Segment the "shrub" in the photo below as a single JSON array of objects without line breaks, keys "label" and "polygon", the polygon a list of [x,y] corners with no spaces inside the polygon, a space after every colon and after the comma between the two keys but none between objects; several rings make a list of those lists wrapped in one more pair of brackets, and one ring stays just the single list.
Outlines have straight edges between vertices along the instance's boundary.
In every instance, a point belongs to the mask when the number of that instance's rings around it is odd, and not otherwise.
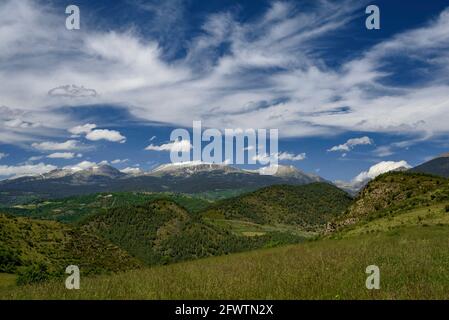
[{"label": "shrub", "polygon": [[448,203],[445,207],[445,212],[448,213],[449,213],[449,205]]},{"label": "shrub", "polygon": [[11,250],[11,249],[0,247],[0,272],[12,273],[15,272],[17,267],[21,265],[21,261],[19,256],[18,256],[17,252]]},{"label": "shrub", "polygon": [[35,264],[28,266],[20,268],[18,270],[17,284],[19,285],[23,285],[45,281],[49,279],[50,275],[48,268],[45,264],[39,263],[40,264]]}]

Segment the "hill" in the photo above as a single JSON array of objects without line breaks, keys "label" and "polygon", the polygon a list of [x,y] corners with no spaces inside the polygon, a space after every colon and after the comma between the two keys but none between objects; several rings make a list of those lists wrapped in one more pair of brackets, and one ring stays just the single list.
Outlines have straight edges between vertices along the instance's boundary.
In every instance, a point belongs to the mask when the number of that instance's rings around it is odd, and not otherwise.
[{"label": "hill", "polygon": [[411,169],[409,170],[412,172],[423,173],[435,175],[447,178],[449,178],[449,155],[447,154],[446,154],[426,162]]},{"label": "hill", "polygon": [[66,225],[53,221],[36,220],[27,218],[13,217],[0,214],[0,272],[21,272],[36,266],[42,267],[46,273],[55,275],[62,274],[68,265],[74,264],[79,266],[82,274],[124,270],[138,267],[142,265],[120,248],[97,236]]},{"label": "hill", "polygon": [[293,225],[309,231],[316,230],[323,226],[329,221],[344,212],[350,204],[352,200],[348,194],[334,186],[326,183],[315,183],[302,186],[280,185],[272,186],[268,187],[230,199],[220,201],[215,204],[204,213],[206,217],[218,219],[238,219],[264,225],[264,224],[273,225],[280,224]]},{"label": "hill", "polygon": [[393,216],[405,211],[444,202],[449,200],[449,180],[441,177],[421,173],[403,172],[390,172],[379,176],[368,183],[366,187],[362,190],[344,215],[338,218],[327,227],[329,232],[340,226],[349,225],[365,220],[372,220],[376,218],[387,216]]},{"label": "hill", "polygon": [[82,230],[102,236],[144,262],[149,265],[162,264],[210,256],[219,255],[274,245],[278,243],[291,243],[300,241],[305,238],[286,232],[272,232],[259,236],[251,237],[239,236],[226,229],[206,222],[198,215],[192,214],[171,200],[156,200],[144,205],[137,205],[114,208],[103,214],[99,214],[88,219],[82,224]]},{"label": "hill", "polygon": [[22,204],[9,207],[4,207],[0,209],[4,212],[19,216],[24,216],[33,218],[62,221],[60,222],[74,223],[79,222],[87,217],[102,213],[106,213],[109,209],[131,205],[137,205],[146,204],[154,200],[165,199],[173,201],[184,207],[192,213],[201,211],[208,207],[212,202],[203,198],[202,196],[191,196],[186,194],[166,193],[125,192],[121,193],[104,193],[70,197],[66,198],[45,201],[37,200],[31,201],[26,204]]}]

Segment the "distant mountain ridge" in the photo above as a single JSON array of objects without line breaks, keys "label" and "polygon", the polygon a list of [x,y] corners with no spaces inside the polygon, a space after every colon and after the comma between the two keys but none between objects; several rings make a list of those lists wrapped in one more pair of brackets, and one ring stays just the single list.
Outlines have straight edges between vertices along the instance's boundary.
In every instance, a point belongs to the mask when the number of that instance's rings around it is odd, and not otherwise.
[{"label": "distant mountain ridge", "polygon": [[449,178],[449,153],[446,153],[435,158],[422,164],[410,169],[411,172],[424,173],[431,174],[447,178]]},{"label": "distant mountain ridge", "polygon": [[58,169],[42,175],[32,176],[0,181],[0,204],[21,203],[27,199],[40,198],[57,198],[101,192],[136,191],[162,192],[167,191],[189,193],[194,193],[236,189],[255,189],[266,186],[280,184],[286,184],[299,185],[326,181],[320,177],[307,174],[293,167],[278,166],[278,172],[274,175],[262,175],[258,173],[229,166],[227,165],[189,162],[181,164],[169,164],[163,165],[149,172],[138,172],[126,173],[108,165],[97,165],[83,170],[63,169]]}]

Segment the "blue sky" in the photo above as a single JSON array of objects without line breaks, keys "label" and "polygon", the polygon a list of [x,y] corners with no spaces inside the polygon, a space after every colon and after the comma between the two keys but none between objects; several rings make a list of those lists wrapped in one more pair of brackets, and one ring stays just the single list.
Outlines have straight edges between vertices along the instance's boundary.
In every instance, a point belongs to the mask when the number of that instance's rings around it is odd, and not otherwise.
[{"label": "blue sky", "polygon": [[[280,130],[279,151],[285,154],[280,164],[289,164],[332,180],[350,180],[378,163],[385,162],[384,168],[406,163],[411,167],[449,150],[448,133],[449,83],[449,5],[447,1],[348,1],[205,1],[193,0],[141,1],[137,0],[109,1],[5,1],[0,4],[0,179],[30,173],[40,173],[59,167],[82,167],[105,161],[119,168],[140,168],[147,170],[170,161],[168,151],[144,150],[150,145],[157,147],[170,144],[170,132],[176,128],[191,128],[192,121],[199,120],[208,128],[271,128]],[[69,31],[65,27],[65,7],[71,4],[79,5],[81,13],[81,29]],[[365,29],[365,9],[370,3],[380,7],[381,30]]]}]

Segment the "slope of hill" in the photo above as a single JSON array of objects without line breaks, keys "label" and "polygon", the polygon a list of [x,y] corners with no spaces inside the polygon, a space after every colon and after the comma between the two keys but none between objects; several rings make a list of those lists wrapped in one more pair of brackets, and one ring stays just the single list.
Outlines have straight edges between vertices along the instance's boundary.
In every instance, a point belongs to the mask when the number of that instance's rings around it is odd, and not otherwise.
[{"label": "slope of hill", "polygon": [[[361,235],[353,238],[337,240],[332,239],[309,242],[301,244],[216,257],[166,266],[149,268],[101,277],[85,277],[82,281],[82,290],[66,290],[62,282],[55,282],[18,288],[0,289],[0,299],[231,299],[256,299],[260,300],[283,299],[388,299],[449,299],[449,281],[447,273],[449,257],[448,226],[433,226],[427,227],[417,226],[409,228],[401,228],[392,233]],[[365,284],[368,275],[364,272],[366,267],[374,264],[379,266],[381,273],[380,290],[367,290]]]},{"label": "slope of hill", "polygon": [[124,251],[101,238],[97,236],[57,222],[31,219],[18,217],[12,217],[0,214],[0,272],[18,272],[27,267],[42,265],[49,274],[62,274],[68,265],[74,264],[79,266],[82,273],[87,274],[101,272],[124,270],[141,266],[139,262]]},{"label": "slope of hill", "polygon": [[204,222],[199,215],[193,215],[175,203],[169,200],[157,200],[148,204],[135,206],[127,206],[114,208],[105,213],[94,216],[83,223],[82,230],[98,234],[114,243],[141,260],[150,265],[170,263],[184,260],[223,254],[268,246],[277,242],[286,243],[292,243],[300,241],[305,238],[286,232],[275,232],[267,233],[261,236],[253,237],[238,236],[226,229]]},{"label": "slope of hill", "polygon": [[446,154],[441,156],[424,163],[409,170],[412,172],[423,173],[431,174],[447,178],[449,178],[449,154]]},{"label": "slope of hill", "polygon": [[380,176],[368,184],[357,198],[349,210],[349,215],[353,217],[362,216],[366,216],[377,211],[381,211],[387,208],[391,211],[413,208],[425,205],[434,202],[440,202],[449,199],[449,181],[443,178],[431,175],[402,172],[392,172]]},{"label": "slope of hill", "polygon": [[205,212],[206,217],[230,219],[239,219],[259,224],[267,224],[271,225],[280,224],[294,225],[300,227],[304,230],[317,230],[329,221],[344,212],[352,201],[351,197],[348,194],[334,186],[326,183],[315,183],[302,186],[276,185],[268,187],[230,199],[219,201]]},{"label": "slope of hill", "polygon": [[95,215],[100,213],[104,213],[113,208],[129,205],[139,205],[148,203],[154,200],[163,199],[171,200],[184,207],[192,213],[202,211],[211,204],[211,200],[206,200],[200,197],[194,197],[186,194],[164,193],[126,192],[121,193],[106,193],[86,195],[53,200],[41,201],[36,200],[25,204],[0,208],[3,212],[12,214],[18,216],[23,216],[42,219],[55,220],[63,222],[72,223],[78,222],[86,217]]},{"label": "slope of hill", "polygon": [[368,184],[359,194],[346,213],[328,225],[328,233],[337,228],[347,225],[351,225],[364,220],[369,221],[380,217],[393,216],[405,211],[445,202],[449,200],[449,180],[441,177],[419,173],[405,172],[391,172],[382,175],[371,181]]},{"label": "slope of hill", "polygon": [[293,173],[290,169],[288,174],[280,176],[268,176],[242,170],[223,165],[202,164],[178,165],[166,165],[146,174],[125,174],[112,167],[104,165],[82,171],[58,170],[44,175],[0,181],[0,203],[4,205],[22,204],[34,199],[52,199],[103,192],[122,192],[131,191],[196,193],[229,190],[234,190],[237,185],[239,189],[255,189],[266,186],[278,184],[289,184],[300,185],[318,181],[318,177],[305,174],[297,170]]}]

